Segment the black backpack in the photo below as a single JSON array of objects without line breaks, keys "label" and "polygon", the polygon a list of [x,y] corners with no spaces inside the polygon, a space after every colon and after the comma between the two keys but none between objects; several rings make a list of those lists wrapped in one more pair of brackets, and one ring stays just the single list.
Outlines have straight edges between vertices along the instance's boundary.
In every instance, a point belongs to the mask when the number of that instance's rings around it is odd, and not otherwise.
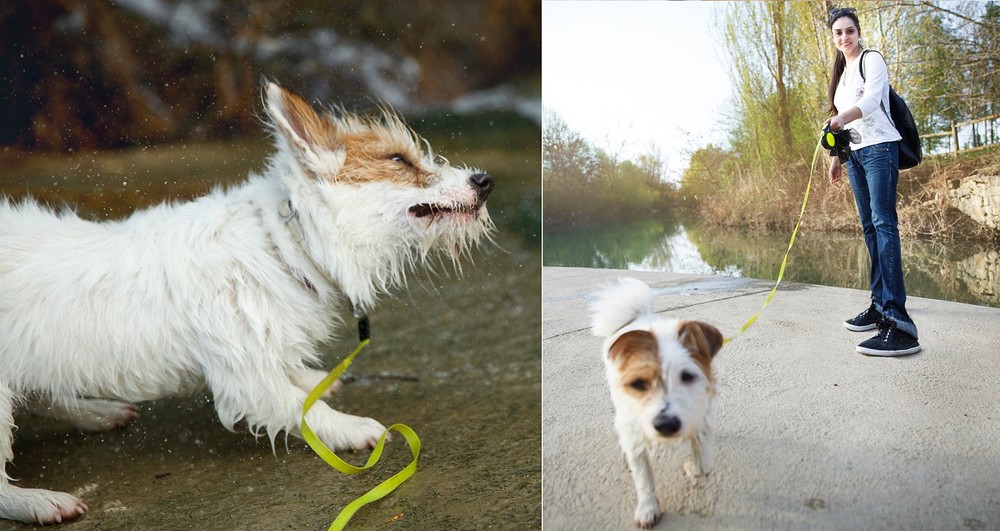
[{"label": "black backpack", "polygon": [[[880,106],[890,119],[891,123],[902,137],[898,144],[899,150],[899,169],[906,169],[914,167],[921,162],[922,152],[919,134],[915,121],[906,103],[894,90],[890,84],[889,91],[889,109],[888,113],[880,101]],[[863,50],[860,62],[860,72],[863,80],[865,79],[864,68],[864,55],[873,50]]]}]

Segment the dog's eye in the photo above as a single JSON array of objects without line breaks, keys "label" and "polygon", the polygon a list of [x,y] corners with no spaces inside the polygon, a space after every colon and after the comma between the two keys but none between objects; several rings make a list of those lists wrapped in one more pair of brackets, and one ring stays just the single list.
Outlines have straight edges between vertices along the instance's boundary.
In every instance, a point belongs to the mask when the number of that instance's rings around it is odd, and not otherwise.
[{"label": "dog's eye", "polygon": [[650,382],[647,380],[641,379],[637,379],[632,381],[627,385],[632,388],[640,392],[644,392],[648,390],[650,386]]},{"label": "dog's eye", "polygon": [[698,379],[697,374],[687,371],[681,371],[681,381],[687,384],[692,383]]},{"label": "dog's eye", "polygon": [[411,167],[414,165],[402,154],[397,153],[390,156],[389,160]]}]

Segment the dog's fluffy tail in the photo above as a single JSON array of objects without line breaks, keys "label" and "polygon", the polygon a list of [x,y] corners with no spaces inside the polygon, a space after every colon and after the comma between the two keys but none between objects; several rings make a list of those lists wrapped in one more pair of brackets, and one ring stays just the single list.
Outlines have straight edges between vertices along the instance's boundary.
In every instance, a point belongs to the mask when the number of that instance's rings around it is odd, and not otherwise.
[{"label": "dog's fluffy tail", "polygon": [[609,336],[641,316],[651,313],[651,306],[653,299],[653,293],[650,287],[644,283],[634,278],[620,278],[617,282],[607,285],[597,292],[596,299],[590,306],[592,321],[592,330],[594,335],[602,337]]}]

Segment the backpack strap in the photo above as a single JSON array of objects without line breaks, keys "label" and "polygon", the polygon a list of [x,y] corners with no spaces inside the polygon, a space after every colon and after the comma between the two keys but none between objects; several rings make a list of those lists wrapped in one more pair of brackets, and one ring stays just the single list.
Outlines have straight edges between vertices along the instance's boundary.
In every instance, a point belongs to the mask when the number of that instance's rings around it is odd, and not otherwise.
[{"label": "backpack strap", "polygon": [[[869,52],[873,52],[878,53],[881,57],[881,53],[877,50],[865,49],[862,53],[861,57],[859,61],[859,69],[863,80],[866,80],[864,69],[864,63],[865,55],[869,53]],[[883,59],[884,61],[884,56]]]},{"label": "backpack strap", "polygon": [[[864,82],[866,79],[864,72],[864,62],[866,54],[873,51],[881,55],[881,53],[876,50],[865,49],[863,50],[859,61],[859,65],[860,73]],[[885,106],[880,99],[880,106],[885,114],[889,120],[890,124],[895,128],[895,124],[890,114],[885,107]],[[891,91],[891,85],[890,88]]]}]

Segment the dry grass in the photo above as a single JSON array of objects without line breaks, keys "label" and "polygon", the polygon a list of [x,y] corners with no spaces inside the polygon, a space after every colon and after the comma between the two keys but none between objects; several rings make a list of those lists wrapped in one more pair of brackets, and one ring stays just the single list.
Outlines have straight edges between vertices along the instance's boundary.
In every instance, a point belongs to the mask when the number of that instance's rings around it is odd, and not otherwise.
[{"label": "dry grass", "polygon": [[[900,172],[897,209],[901,234],[906,237],[920,236],[946,240],[988,240],[1000,238],[1000,232],[981,225],[951,206],[948,193],[964,177],[975,175],[1000,175],[1000,148],[965,154],[957,160],[949,156],[929,157],[917,168]],[[725,189],[721,189],[699,204],[699,214],[710,223],[722,226],[735,226],[776,230],[790,230],[798,219],[810,172],[807,166],[777,169],[770,175],[742,175]],[[858,231],[859,227],[855,202],[846,178],[835,184],[828,182],[826,161],[818,161],[813,170],[809,201],[802,222],[802,228],[832,231]]]}]

